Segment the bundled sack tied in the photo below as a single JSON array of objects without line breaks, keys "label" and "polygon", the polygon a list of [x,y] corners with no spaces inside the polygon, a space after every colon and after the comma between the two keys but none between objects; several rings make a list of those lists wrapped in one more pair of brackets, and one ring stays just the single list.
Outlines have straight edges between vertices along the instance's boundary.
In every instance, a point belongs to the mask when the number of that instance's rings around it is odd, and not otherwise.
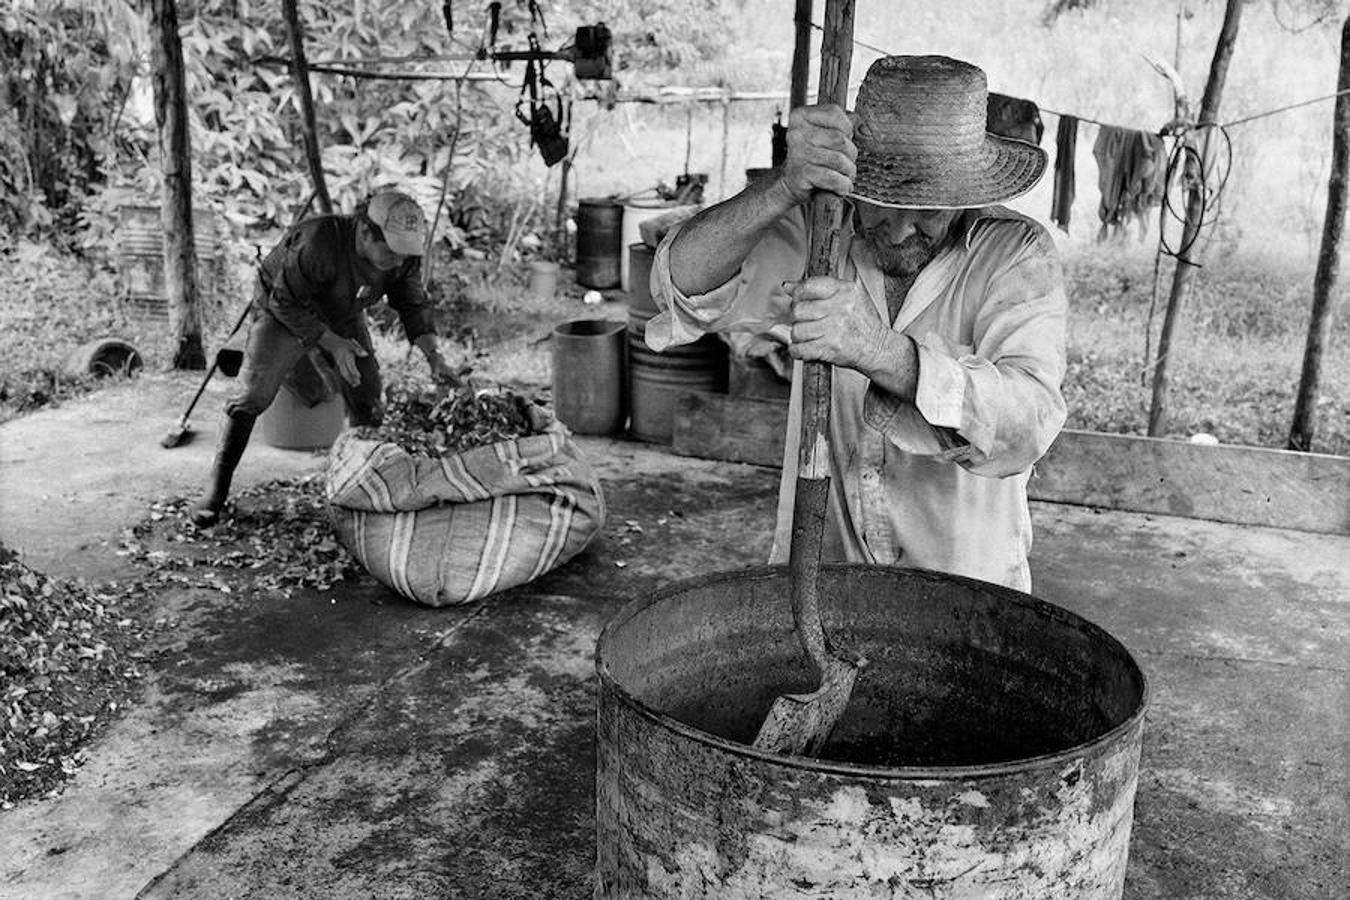
[{"label": "bundled sack tied", "polygon": [[330,452],[325,482],[330,514],[340,540],[377,580],[412,601],[436,607],[470,602],[539,577],[579,553],[604,525],[605,509],[600,483],[564,425],[554,420],[543,432],[437,456],[411,453],[395,442],[364,439],[351,430],[340,435]]}]

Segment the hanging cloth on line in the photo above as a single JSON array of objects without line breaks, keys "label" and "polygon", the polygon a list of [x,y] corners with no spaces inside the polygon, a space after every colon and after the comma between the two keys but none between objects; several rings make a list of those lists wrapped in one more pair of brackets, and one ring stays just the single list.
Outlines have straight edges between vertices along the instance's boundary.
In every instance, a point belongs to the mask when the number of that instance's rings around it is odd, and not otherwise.
[{"label": "hanging cloth on line", "polygon": [[1147,235],[1149,210],[1160,204],[1166,188],[1167,153],[1162,138],[1155,133],[1103,125],[1094,144],[1093,153],[1099,168],[1098,180],[1100,193],[1099,216],[1102,224],[1097,237],[1099,242],[1127,227],[1131,219],[1139,219],[1141,241]]},{"label": "hanging cloth on line", "polygon": [[987,94],[987,131],[1000,136],[1019,139],[1039,146],[1044,130],[1038,106],[1032,101],[992,92]]},{"label": "hanging cloth on line", "polygon": [[1078,125],[1077,117],[1069,115],[1060,115],[1057,129],[1052,201],[1050,218],[1067,234],[1069,230],[1070,217],[1075,194],[1075,160]]}]

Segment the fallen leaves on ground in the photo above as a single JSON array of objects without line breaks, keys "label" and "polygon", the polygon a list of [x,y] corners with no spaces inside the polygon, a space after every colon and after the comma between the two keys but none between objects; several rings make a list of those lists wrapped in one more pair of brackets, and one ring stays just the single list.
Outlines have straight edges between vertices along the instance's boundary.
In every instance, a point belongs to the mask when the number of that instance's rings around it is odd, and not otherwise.
[{"label": "fallen leaves on ground", "polygon": [[112,717],[143,675],[137,655],[140,626],[121,612],[122,599],[116,592],[86,587],[83,583],[53,579],[24,565],[10,550],[0,548],[0,809],[9,809],[17,800],[49,792],[77,770],[84,758],[80,748],[98,723]]},{"label": "fallen leaves on ground", "polygon": [[146,662],[160,651],[150,649],[154,630],[173,628],[171,621],[155,620],[145,599],[166,588],[214,590],[224,594],[285,595],[299,589],[326,590],[365,571],[337,540],[328,520],[321,474],[295,479],[273,481],[238,493],[232,513],[210,530],[197,530],[190,521],[192,499],[176,498],[153,502],[141,522],[124,532],[118,552],[141,573],[136,577],[92,585],[52,578],[29,568],[0,545],[0,809],[11,808],[16,801],[51,794],[85,761],[83,747],[100,726],[115,717],[137,690]]},{"label": "fallen leaves on ground", "polygon": [[[345,579],[363,574],[365,569],[339,544],[328,517],[321,473],[294,479],[278,479],[240,492],[232,502],[232,508],[215,527],[201,531],[191,524],[190,513],[195,501],[182,497],[152,503],[149,515],[124,535],[119,552],[146,570],[146,584],[214,589],[226,593],[238,590],[279,593],[288,597],[295,589],[327,590]],[[243,578],[221,579],[221,571],[233,571]]]}]

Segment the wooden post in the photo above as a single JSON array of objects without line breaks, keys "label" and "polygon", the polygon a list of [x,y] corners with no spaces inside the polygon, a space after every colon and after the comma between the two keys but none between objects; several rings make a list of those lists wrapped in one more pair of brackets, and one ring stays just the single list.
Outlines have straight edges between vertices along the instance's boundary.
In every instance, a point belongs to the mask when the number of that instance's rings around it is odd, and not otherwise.
[{"label": "wooden post", "polygon": [[[1180,310],[1188,294],[1199,251],[1197,239],[1202,223],[1204,200],[1201,187],[1197,185],[1189,189],[1181,242],[1182,253],[1177,257],[1171,290],[1158,343],[1147,434],[1158,437],[1165,430],[1169,356],[1172,336]],[[1244,0],[1227,0],[1225,16],[1217,43],[1205,92],[1202,99],[1198,126],[1217,125],[1221,97],[1239,26]]]},{"label": "wooden post", "polygon": [[303,135],[308,166],[321,211],[325,214],[332,213],[332,204],[323,173],[308,67],[304,54],[303,35],[299,18],[297,0],[283,0],[283,12],[286,22],[291,52],[291,66],[301,110]]},{"label": "wooden post", "polygon": [[796,0],[794,17],[795,31],[795,39],[792,63],[790,94],[790,109],[804,105],[807,100],[807,84],[809,76],[809,68],[811,25],[811,20],[813,13],[813,0]]},{"label": "wooden post", "polygon": [[1312,309],[1293,421],[1287,446],[1289,450],[1310,451],[1314,437],[1317,416],[1316,403],[1320,381],[1322,359],[1329,336],[1340,263],[1340,250],[1346,213],[1347,169],[1350,165],[1350,94],[1343,93],[1350,90],[1350,16],[1343,25],[1340,66],[1334,115],[1332,157],[1323,234],[1313,286]]},{"label": "wooden post", "polygon": [[175,0],[151,0],[152,29],[156,37],[153,52],[153,86],[162,175],[161,222],[164,248],[165,284],[170,320],[177,342],[171,365],[176,370],[202,370],[206,368],[197,285],[195,244],[192,217],[190,140],[183,60]]}]

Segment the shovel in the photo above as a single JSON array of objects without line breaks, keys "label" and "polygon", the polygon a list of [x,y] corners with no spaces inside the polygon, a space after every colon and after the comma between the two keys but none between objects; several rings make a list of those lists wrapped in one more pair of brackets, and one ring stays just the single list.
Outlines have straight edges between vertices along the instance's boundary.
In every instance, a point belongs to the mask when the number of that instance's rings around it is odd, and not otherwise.
[{"label": "shovel", "polygon": [[[195,434],[189,426],[189,419],[209,382],[219,368],[230,378],[237,374],[240,354],[222,347],[217,353],[192,399],[176,425],[161,438],[160,445],[168,450],[190,443]],[[269,304],[276,291],[266,273],[260,247],[255,246],[255,265],[262,283],[268,286]],[[248,301],[244,305],[237,320],[226,338],[226,346],[244,324],[251,310],[252,302]]]},{"label": "shovel", "polygon": [[[819,605],[819,574],[825,516],[830,484],[828,436],[833,372],[828,363],[809,361],[803,364],[802,422],[789,557],[790,596],[795,629],[804,650],[821,674],[818,688],[810,693],[780,695],[772,706],[753,744],[756,748],[787,754],[817,756],[847,708],[859,670],[866,662],[834,650],[825,635]],[[846,106],[853,26],[854,0],[827,0],[821,53],[820,100]],[[812,228],[807,276],[833,274],[843,199],[829,192],[817,192],[811,203]]]}]

